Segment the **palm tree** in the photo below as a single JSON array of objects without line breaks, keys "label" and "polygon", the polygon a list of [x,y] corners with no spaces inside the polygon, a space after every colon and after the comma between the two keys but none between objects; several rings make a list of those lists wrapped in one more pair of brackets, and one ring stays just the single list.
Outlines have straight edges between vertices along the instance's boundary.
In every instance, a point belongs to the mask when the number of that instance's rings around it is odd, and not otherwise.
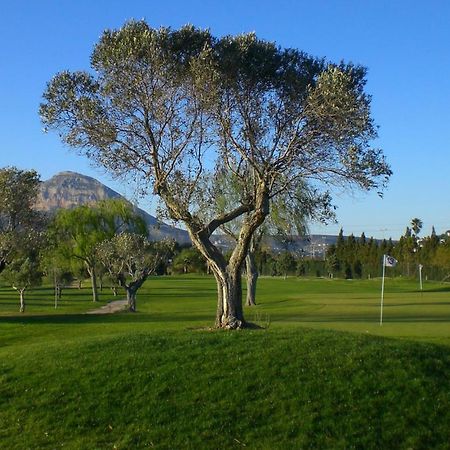
[{"label": "palm tree", "polygon": [[421,230],[423,225],[422,221],[418,218],[413,218],[411,221],[411,226],[413,231],[416,237],[420,232]]}]

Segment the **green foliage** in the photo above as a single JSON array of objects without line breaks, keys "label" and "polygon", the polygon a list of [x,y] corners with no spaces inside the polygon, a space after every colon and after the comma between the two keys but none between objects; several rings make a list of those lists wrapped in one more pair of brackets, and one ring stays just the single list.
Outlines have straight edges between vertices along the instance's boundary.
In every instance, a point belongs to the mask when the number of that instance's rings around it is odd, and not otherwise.
[{"label": "green foliage", "polygon": [[112,237],[119,232],[128,230],[132,231],[135,230],[146,235],[146,229],[143,220],[135,214],[130,204],[122,201],[114,200],[100,201],[94,205],[82,205],[73,209],[60,209],[55,217],[52,227],[55,239],[60,242],[58,246],[66,255],[80,259],[84,261],[91,260],[95,260],[95,250],[97,245],[101,242]]},{"label": "green foliage", "polygon": [[4,270],[8,263],[12,262],[15,255],[19,254],[22,250],[20,246],[27,243],[32,237],[33,232],[42,228],[43,224],[43,218],[33,209],[39,189],[39,175],[33,170],[27,171],[18,169],[14,167],[0,168],[0,273]]},{"label": "green foliage", "polygon": [[290,273],[294,273],[296,268],[296,263],[295,259],[291,253],[287,252],[284,252],[279,255],[278,255],[276,264],[278,273],[279,273],[285,277]]},{"label": "green foliage", "polygon": [[25,255],[15,258],[8,266],[2,274],[2,278],[12,286],[17,289],[28,288],[33,286],[37,286],[41,283],[42,275],[40,268],[39,262],[35,255]]},{"label": "green foliage", "polygon": [[423,225],[422,221],[418,218],[413,218],[411,221],[411,227],[414,234],[416,237],[420,232],[421,230]]},{"label": "green foliage", "polygon": [[[368,142],[377,135],[370,114],[370,97],[364,93],[366,69],[350,64],[331,64],[294,49],[283,49],[259,38],[253,33],[215,38],[207,31],[188,26],[173,30],[167,28],[153,29],[143,21],[130,21],[118,30],[106,30],[92,52],[91,63],[95,76],[84,72],[61,72],[48,84],[40,110],[44,125],[59,131],[62,139],[70,145],[83,149],[89,157],[115,174],[136,174],[144,178],[164,200],[172,218],[193,224],[204,215],[202,204],[214,204],[218,197],[214,189],[205,189],[211,181],[215,183],[226,171],[238,187],[237,198],[218,206],[220,210],[234,211],[236,201],[242,207],[238,214],[231,214],[225,223],[256,208],[257,184],[263,184],[269,198],[297,192],[309,179],[353,184],[363,189],[382,188],[391,172],[381,152],[370,148]],[[329,209],[329,194],[317,192],[315,196]],[[206,161],[217,163],[213,171],[208,171]],[[300,206],[304,210],[311,206],[304,198]]]},{"label": "green foliage", "polygon": [[20,300],[20,311],[24,313],[25,307],[24,292],[29,288],[41,284],[42,272],[40,263],[41,251],[46,243],[44,234],[29,229],[26,233],[15,234],[15,240],[12,249],[9,253],[9,261],[5,268],[1,273],[1,278],[7,283],[19,292]]},{"label": "green foliage", "polygon": [[33,209],[39,189],[39,176],[36,171],[32,170],[28,171],[18,169],[14,167],[0,168],[0,233],[9,232],[29,226],[34,224],[37,214]]}]

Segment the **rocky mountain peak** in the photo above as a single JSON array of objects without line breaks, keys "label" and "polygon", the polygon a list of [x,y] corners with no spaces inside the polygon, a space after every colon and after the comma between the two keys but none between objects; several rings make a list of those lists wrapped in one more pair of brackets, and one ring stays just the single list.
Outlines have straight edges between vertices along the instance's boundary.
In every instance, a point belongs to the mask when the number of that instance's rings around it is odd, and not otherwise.
[{"label": "rocky mountain peak", "polygon": [[50,211],[61,208],[72,208],[84,204],[92,204],[99,201],[114,198],[121,198],[121,195],[104,185],[94,178],[74,172],[69,171],[65,171],[57,174],[48,180],[41,183],[41,187],[36,206],[37,210]]}]

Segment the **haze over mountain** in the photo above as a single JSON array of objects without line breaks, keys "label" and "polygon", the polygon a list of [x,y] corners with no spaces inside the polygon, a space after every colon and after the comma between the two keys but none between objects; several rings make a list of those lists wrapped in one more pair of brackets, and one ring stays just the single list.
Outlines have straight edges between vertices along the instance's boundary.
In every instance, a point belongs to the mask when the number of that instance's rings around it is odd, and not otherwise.
[{"label": "haze over mountain", "polygon": [[[113,199],[122,199],[127,201],[122,195],[111,189],[94,178],[71,171],[65,171],[57,174],[48,180],[41,182],[40,191],[36,205],[36,209],[43,211],[52,212],[60,208],[73,208],[85,204],[92,204],[102,200]],[[150,239],[159,240],[165,238],[172,238],[182,244],[191,243],[187,231],[169,225],[162,222],[142,209],[135,207],[138,214],[144,219],[148,226]]]}]

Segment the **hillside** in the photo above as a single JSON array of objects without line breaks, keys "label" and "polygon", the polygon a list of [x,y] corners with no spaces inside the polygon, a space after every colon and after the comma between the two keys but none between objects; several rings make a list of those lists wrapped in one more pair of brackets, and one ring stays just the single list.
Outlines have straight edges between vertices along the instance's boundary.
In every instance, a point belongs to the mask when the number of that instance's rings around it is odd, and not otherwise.
[{"label": "hillside", "polygon": [[[121,199],[126,200],[123,196],[92,177],[69,171],[65,171],[57,174],[48,180],[41,183],[40,191],[36,205],[36,209],[48,212],[52,212],[60,208],[73,208],[85,204],[92,204],[101,200],[114,199]],[[187,232],[178,228],[169,225],[162,222],[142,209],[136,207],[137,213],[144,219],[148,226],[150,235],[152,239],[159,240],[167,237],[175,239],[178,242],[184,244],[190,242],[189,237]]]}]

